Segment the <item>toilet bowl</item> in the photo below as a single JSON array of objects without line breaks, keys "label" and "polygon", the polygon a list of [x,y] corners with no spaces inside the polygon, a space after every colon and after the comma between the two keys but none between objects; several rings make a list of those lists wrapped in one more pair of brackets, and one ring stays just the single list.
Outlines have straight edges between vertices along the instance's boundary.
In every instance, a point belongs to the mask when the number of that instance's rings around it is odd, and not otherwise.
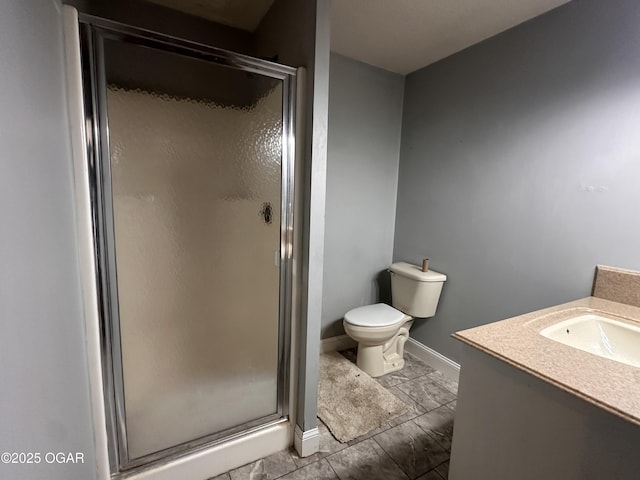
[{"label": "toilet bowl", "polygon": [[404,364],[403,354],[404,344],[409,337],[409,330],[413,323],[413,318],[386,304],[380,303],[353,309],[346,313],[343,324],[346,333],[358,343],[357,366],[374,378],[403,368]]},{"label": "toilet bowl", "polygon": [[403,368],[405,363],[403,358],[405,341],[409,338],[409,331],[414,322],[414,317],[425,318],[432,317],[435,313],[443,284],[446,279],[445,275],[432,271],[422,272],[421,267],[402,262],[392,264],[389,269],[391,276],[393,306],[381,303],[359,307],[348,311],[344,317],[343,324],[346,334],[358,343],[357,363],[358,367],[374,378]]}]

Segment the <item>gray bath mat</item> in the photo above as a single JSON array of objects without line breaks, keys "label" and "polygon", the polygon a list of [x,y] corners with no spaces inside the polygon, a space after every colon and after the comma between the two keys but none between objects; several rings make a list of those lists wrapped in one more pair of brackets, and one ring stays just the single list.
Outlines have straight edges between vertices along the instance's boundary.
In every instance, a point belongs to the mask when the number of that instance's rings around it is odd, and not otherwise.
[{"label": "gray bath mat", "polygon": [[372,378],[337,352],[321,354],[318,394],[318,415],[337,439],[342,442],[347,442],[381,426],[388,421],[407,412],[408,408],[403,402],[380,385]]}]

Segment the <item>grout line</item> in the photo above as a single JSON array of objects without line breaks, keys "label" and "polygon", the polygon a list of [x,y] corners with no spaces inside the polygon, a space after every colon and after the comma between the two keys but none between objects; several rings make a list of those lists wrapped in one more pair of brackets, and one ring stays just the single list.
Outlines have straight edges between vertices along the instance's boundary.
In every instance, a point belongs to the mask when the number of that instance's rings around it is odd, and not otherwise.
[{"label": "grout line", "polygon": [[434,471],[444,480],[446,479],[436,470],[436,469],[440,467],[445,464],[445,463],[450,462],[450,456],[449,459],[448,459],[435,467],[433,470]]},{"label": "grout line", "polygon": [[376,440],[374,435],[372,438],[374,441],[382,450],[389,458],[399,469],[407,478],[410,478],[409,475],[402,467],[380,443]]},{"label": "grout line", "polygon": [[430,470],[426,472],[425,471],[425,475],[432,472],[436,474],[440,479],[445,480],[445,478],[436,470],[437,468],[447,462],[444,462],[442,463]]},{"label": "grout line", "polygon": [[448,453],[448,459],[443,462],[435,466],[434,469],[438,467],[447,461],[449,461],[451,452],[446,448],[445,447],[434,435],[424,428],[418,424],[414,422],[414,424],[437,443],[444,451]]},{"label": "grout line", "polygon": [[325,456],[324,461],[325,459],[330,468],[334,473],[337,478],[341,480],[342,480],[340,476],[328,460],[328,457],[326,457]]}]

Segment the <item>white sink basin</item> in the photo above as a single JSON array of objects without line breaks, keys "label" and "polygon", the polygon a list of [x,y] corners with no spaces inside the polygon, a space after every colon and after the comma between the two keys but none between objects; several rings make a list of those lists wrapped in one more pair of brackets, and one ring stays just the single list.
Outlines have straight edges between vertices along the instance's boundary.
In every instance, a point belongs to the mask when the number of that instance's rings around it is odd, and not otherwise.
[{"label": "white sink basin", "polygon": [[539,332],[543,336],[566,345],[606,358],[630,365],[640,367],[640,328],[621,321],[611,319],[595,314],[583,314],[547,327]]}]

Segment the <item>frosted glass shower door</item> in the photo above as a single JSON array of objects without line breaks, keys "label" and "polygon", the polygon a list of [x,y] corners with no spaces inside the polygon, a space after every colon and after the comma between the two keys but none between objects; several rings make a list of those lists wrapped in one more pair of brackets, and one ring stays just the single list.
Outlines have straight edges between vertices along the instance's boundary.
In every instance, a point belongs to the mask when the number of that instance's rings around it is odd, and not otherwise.
[{"label": "frosted glass shower door", "polygon": [[126,454],[125,464],[155,453],[278,415],[282,340],[281,299],[281,214],[283,202],[283,80],[147,46],[105,38],[102,44],[104,129],[108,155],[103,167],[105,209],[111,244],[110,275],[113,319],[119,336],[114,339],[122,363],[114,368],[116,396],[121,395]]}]

